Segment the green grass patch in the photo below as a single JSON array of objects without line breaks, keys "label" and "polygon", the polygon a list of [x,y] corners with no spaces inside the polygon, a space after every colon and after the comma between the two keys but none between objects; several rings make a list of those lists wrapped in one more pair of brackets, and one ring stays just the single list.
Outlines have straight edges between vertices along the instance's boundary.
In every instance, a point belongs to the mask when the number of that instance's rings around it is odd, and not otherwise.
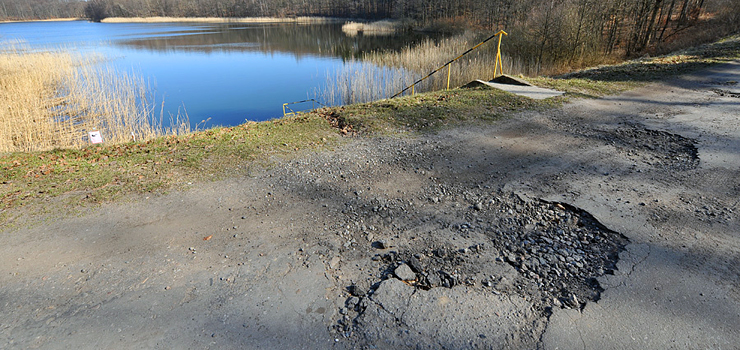
[{"label": "green grass patch", "polygon": [[426,93],[363,104],[359,104],[336,108],[331,112],[362,133],[396,133],[400,131],[409,132],[431,132],[446,127],[467,123],[476,123],[493,121],[509,115],[513,112],[528,109],[540,109],[549,108],[559,104],[559,99],[539,101],[521,97],[491,88],[476,88],[472,89],[458,89]]},{"label": "green grass patch", "polygon": [[87,202],[95,203],[112,200],[126,194],[159,191],[186,186],[189,182],[219,178],[231,171],[243,171],[253,165],[267,160],[271,156],[293,153],[302,149],[318,148],[331,142],[339,134],[323,119],[315,114],[258,123],[253,122],[234,127],[212,129],[187,135],[163,137],[146,142],[92,146],[77,150],[73,149],[25,153],[0,154],[0,208],[5,209],[40,203],[49,198],[64,195],[69,198],[68,204],[73,206]]},{"label": "green grass patch", "polygon": [[517,111],[528,109],[544,109],[557,105],[559,100],[537,101],[488,88],[475,88],[428,93],[370,103],[324,109],[294,117],[264,122],[250,122],[239,126],[215,128],[185,135],[162,137],[145,142],[131,142],[126,144],[89,146],[82,149],[60,149],[43,152],[0,154],[0,208],[6,209],[45,203],[48,199],[58,197],[65,198],[58,203],[73,209],[83,204],[107,202],[128,194],[157,192],[186,187],[193,182],[214,180],[238,173],[244,174],[254,167],[268,165],[270,157],[290,155],[302,150],[315,150],[338,141],[340,134],[402,134],[410,132],[432,132],[445,127],[469,123],[484,123],[497,120]]}]

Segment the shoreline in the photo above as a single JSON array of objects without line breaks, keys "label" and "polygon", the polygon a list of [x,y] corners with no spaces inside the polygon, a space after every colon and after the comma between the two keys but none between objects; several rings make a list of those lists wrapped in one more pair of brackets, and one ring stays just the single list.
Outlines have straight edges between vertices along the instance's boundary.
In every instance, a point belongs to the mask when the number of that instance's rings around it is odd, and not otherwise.
[{"label": "shoreline", "polygon": [[303,24],[312,23],[340,23],[345,21],[343,19],[326,17],[302,17],[288,18],[266,17],[249,17],[233,18],[211,17],[122,17],[111,17],[101,20],[101,23],[299,23]]},{"label": "shoreline", "polygon": [[54,19],[45,19],[23,20],[0,20],[0,24],[9,23],[16,23],[37,22],[59,22],[80,21],[84,21],[87,19],[83,18],[56,18]]}]

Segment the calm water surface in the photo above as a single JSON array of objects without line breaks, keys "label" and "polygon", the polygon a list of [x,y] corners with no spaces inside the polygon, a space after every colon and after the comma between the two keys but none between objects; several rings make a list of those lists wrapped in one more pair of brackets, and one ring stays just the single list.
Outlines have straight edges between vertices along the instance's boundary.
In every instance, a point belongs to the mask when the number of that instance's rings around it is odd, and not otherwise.
[{"label": "calm water surface", "polygon": [[282,104],[314,97],[326,84],[327,76],[340,69],[348,58],[357,57],[367,50],[396,50],[423,39],[420,34],[384,37],[361,36],[351,37],[342,33],[340,24],[303,25],[296,24],[115,24],[76,21],[71,22],[40,22],[0,24],[0,41],[19,40],[34,48],[69,48],[82,52],[94,51],[106,55],[117,68],[143,76],[150,82],[156,99],[160,104],[164,98],[165,115],[176,114],[185,108],[193,126],[210,117],[209,123],[198,127],[217,125],[239,125],[247,120],[258,121],[282,117]]}]

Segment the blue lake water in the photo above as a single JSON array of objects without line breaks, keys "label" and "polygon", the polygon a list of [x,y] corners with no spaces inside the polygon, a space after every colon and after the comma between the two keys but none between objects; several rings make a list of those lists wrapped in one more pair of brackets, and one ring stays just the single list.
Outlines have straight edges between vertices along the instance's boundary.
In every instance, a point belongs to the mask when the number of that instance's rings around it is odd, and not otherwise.
[{"label": "blue lake water", "polygon": [[396,50],[425,38],[422,34],[387,36],[348,36],[341,31],[341,24],[143,24],[94,23],[83,21],[66,22],[0,23],[0,41],[20,41],[31,48],[67,48],[81,52],[93,51],[105,55],[115,67],[144,77],[150,84],[156,101],[164,103],[165,115],[176,115],[185,109],[193,126],[209,119],[208,123],[199,125],[200,128],[216,125],[239,125],[247,120],[259,121],[282,117],[282,103],[314,98],[325,85],[328,75],[342,67],[348,59],[372,50]]}]

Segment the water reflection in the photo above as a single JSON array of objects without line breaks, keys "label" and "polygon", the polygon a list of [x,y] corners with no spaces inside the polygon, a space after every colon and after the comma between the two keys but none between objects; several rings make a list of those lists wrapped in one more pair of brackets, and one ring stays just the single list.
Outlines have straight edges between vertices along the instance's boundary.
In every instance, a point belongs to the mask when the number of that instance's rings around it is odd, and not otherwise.
[{"label": "water reflection", "polygon": [[111,63],[120,69],[144,76],[151,84],[154,97],[160,104],[164,101],[163,118],[186,111],[193,126],[210,118],[208,125],[236,125],[248,120],[264,120],[282,117],[282,103],[317,97],[326,84],[328,76],[335,76],[346,64],[346,60],[374,50],[398,50],[430,36],[417,33],[387,36],[349,36],[342,32],[340,24],[178,24],[98,23],[78,22],[41,22],[0,24],[0,40],[23,40],[33,48],[46,47],[70,47],[80,51],[96,51],[109,57]]},{"label": "water reflection", "polygon": [[439,38],[439,34],[402,33],[395,35],[381,36],[365,35],[349,36],[341,31],[341,24],[261,24],[257,25],[231,24],[216,24],[205,26],[196,26],[191,30],[172,32],[118,41],[118,45],[138,49],[162,52],[192,51],[206,53],[231,51],[238,52],[251,51],[267,53],[288,53],[300,57],[307,55],[321,57],[335,57],[344,59],[361,57],[363,53],[376,50],[392,50],[396,51],[430,37]]}]

